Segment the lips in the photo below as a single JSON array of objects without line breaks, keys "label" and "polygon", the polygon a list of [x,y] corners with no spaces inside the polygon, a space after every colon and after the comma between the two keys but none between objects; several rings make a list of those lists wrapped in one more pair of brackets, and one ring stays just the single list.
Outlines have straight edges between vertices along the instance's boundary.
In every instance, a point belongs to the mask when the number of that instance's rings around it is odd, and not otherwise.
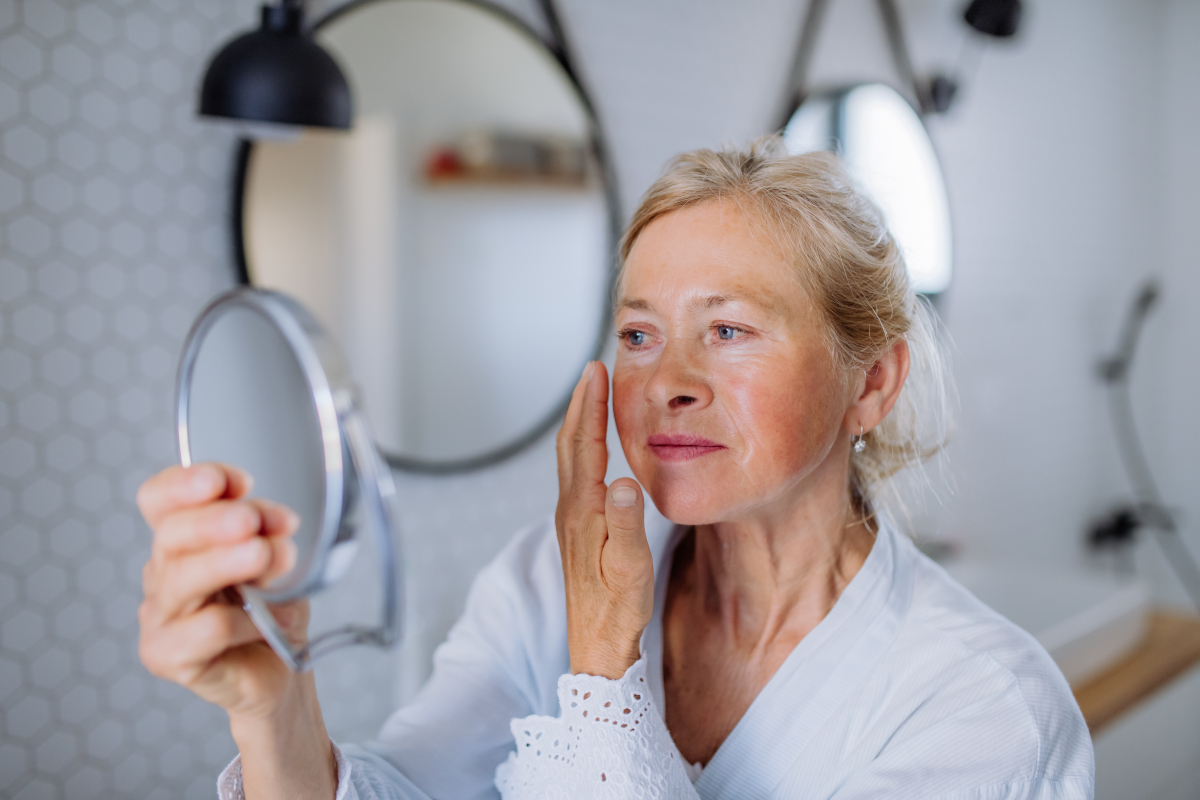
[{"label": "lips", "polygon": [[689,434],[655,434],[648,438],[647,443],[651,451],[660,459],[666,461],[686,461],[726,449],[724,446],[705,438]]}]

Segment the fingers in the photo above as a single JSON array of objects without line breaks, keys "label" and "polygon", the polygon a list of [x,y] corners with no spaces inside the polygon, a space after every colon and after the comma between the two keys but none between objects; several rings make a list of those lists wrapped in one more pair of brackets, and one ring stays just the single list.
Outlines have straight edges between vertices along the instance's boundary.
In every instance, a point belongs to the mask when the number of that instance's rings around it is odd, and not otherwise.
[{"label": "fingers", "polygon": [[147,600],[151,622],[161,623],[195,612],[215,593],[228,586],[259,581],[266,583],[273,577],[285,573],[295,563],[296,549],[290,538],[271,538],[255,536],[235,545],[216,547],[174,558],[165,563]]},{"label": "fingers", "polygon": [[269,539],[271,557],[269,565],[262,575],[251,583],[258,588],[266,588],[274,581],[290,572],[296,566],[298,555],[298,548],[293,538],[285,537],[286,538]]},{"label": "fingers", "polygon": [[164,626],[149,628],[139,643],[139,655],[144,665],[154,675],[186,685],[195,675],[226,650],[261,640],[262,636],[243,609],[237,606],[221,604],[212,604],[191,615]]},{"label": "fingers", "polygon": [[[169,581],[177,568],[172,563],[180,558],[212,549],[225,549],[262,535],[272,539],[285,540],[298,529],[299,518],[286,507],[261,499],[211,501],[203,506],[178,510],[162,518],[154,534],[152,552],[143,574],[144,589],[147,596],[155,595],[165,581]],[[295,545],[278,545],[279,553],[294,562]],[[281,574],[280,565],[285,559],[272,558],[270,578]]]},{"label": "fingers", "polygon": [[585,392],[595,368],[595,362],[588,362],[574,390],[562,425],[557,436],[556,443],[560,495],[565,494],[571,485],[574,433],[578,425]]},{"label": "fingers", "polygon": [[252,488],[252,478],[247,472],[232,466],[214,463],[203,463],[186,468],[179,466],[167,468],[143,483],[137,494],[138,506],[151,528],[156,528],[163,517],[177,509],[201,504],[225,497],[233,499],[244,496]]},{"label": "fingers", "polygon": [[609,539],[620,547],[630,544],[641,544],[645,542],[644,523],[644,500],[640,485],[631,478],[619,478],[608,489],[605,507],[605,514]]},{"label": "fingers", "polygon": [[579,418],[572,440],[571,483],[574,491],[586,493],[598,488],[598,500],[602,501],[608,457],[606,442],[608,422],[608,377],[606,367],[600,362],[594,362],[595,367],[588,381],[580,403]]},{"label": "fingers", "polygon": [[310,616],[310,606],[307,600],[298,600],[287,603],[269,606],[270,611],[291,642],[299,644],[304,642],[307,637],[307,629]]},{"label": "fingers", "polygon": [[169,556],[195,552],[214,546],[230,545],[261,534],[271,537],[292,535],[298,528],[300,520],[296,514],[285,506],[262,499],[218,500],[205,505],[176,511],[164,517],[155,531],[155,547],[162,555]]}]

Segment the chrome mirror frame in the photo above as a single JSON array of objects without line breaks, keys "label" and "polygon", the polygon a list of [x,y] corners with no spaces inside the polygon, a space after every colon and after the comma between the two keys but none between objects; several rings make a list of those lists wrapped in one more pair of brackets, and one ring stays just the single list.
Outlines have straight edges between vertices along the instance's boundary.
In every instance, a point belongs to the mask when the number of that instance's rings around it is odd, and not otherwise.
[{"label": "chrome mirror frame", "polygon": [[[400,567],[399,531],[391,504],[395,491],[391,472],[376,448],[359,405],[357,392],[335,343],[305,308],[281,293],[241,286],[218,297],[202,311],[188,334],[178,370],[176,390],[176,428],[180,463],[188,468],[193,462],[188,420],[191,387],[196,362],[207,334],[221,317],[235,309],[257,313],[285,338],[303,371],[316,409],[325,463],[325,492],[323,515],[315,546],[280,583],[267,590],[244,585],[237,587],[245,609],[271,647],[289,668],[296,672],[310,670],[315,659],[334,650],[354,644],[371,644],[388,649],[403,638],[403,578]],[[380,620],[376,626],[349,625],[315,636],[303,644],[290,641],[269,610],[269,605],[309,597],[329,587],[347,567],[357,548],[357,527],[363,521],[374,530],[382,593]]]}]

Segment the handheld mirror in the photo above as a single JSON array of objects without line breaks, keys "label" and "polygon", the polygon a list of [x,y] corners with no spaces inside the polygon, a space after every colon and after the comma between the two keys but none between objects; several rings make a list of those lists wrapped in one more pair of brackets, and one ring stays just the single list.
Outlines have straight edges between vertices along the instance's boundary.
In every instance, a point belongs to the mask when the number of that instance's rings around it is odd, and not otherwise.
[{"label": "handheld mirror", "polygon": [[[338,348],[307,310],[283,294],[245,287],[221,295],[201,313],[188,335],[178,373],[176,415],[180,461],[185,466],[211,460],[247,469],[254,479],[252,495],[284,504],[300,515],[300,525],[294,537],[298,555],[294,569],[263,587],[237,586],[248,613],[279,657],[294,671],[308,670],[316,657],[347,645],[367,643],[389,648],[400,640],[402,589],[398,567],[397,532],[390,503],[394,490],[391,473],[378,454]],[[383,599],[377,627],[348,626],[311,637],[305,644],[289,641],[269,610],[269,605],[310,597],[333,583],[346,571],[358,547],[357,528],[364,523],[374,531]]]}]

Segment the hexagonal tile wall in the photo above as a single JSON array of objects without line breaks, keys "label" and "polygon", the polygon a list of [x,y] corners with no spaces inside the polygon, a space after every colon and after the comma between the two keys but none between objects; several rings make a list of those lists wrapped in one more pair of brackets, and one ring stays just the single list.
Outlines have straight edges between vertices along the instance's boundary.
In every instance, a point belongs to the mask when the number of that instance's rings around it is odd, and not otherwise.
[{"label": "hexagonal tile wall", "polygon": [[205,300],[231,282],[223,218],[231,135],[195,120],[193,91],[208,50],[256,16],[253,0],[121,2],[28,0],[0,4],[0,507],[0,704],[0,795],[8,797],[212,797],[215,773],[235,752],[222,713],[151,677],[136,660],[136,610],[148,537],[131,500],[136,483],[174,458],[169,419],[174,362],[183,332]]},{"label": "hexagonal tile wall", "polygon": [[[235,753],[224,715],[181,689],[151,678],[138,662],[136,613],[149,534],[132,501],[139,482],[176,459],[170,421],[175,364],[184,335],[203,303],[232,283],[226,214],[234,143],[231,132],[195,118],[195,88],[208,55],[228,36],[256,20],[258,0],[0,0],[0,796],[13,798],[212,797],[217,773]],[[473,575],[516,529],[550,513],[556,496],[552,435],[502,466],[455,477],[397,475],[400,520],[406,539],[410,630],[404,647],[395,655],[362,648],[335,653],[316,668],[328,728],[335,739],[360,740],[375,733],[396,700],[410,696],[428,673],[431,654],[457,616]],[[314,630],[373,615],[370,561],[361,558],[346,581],[314,603]]]}]

